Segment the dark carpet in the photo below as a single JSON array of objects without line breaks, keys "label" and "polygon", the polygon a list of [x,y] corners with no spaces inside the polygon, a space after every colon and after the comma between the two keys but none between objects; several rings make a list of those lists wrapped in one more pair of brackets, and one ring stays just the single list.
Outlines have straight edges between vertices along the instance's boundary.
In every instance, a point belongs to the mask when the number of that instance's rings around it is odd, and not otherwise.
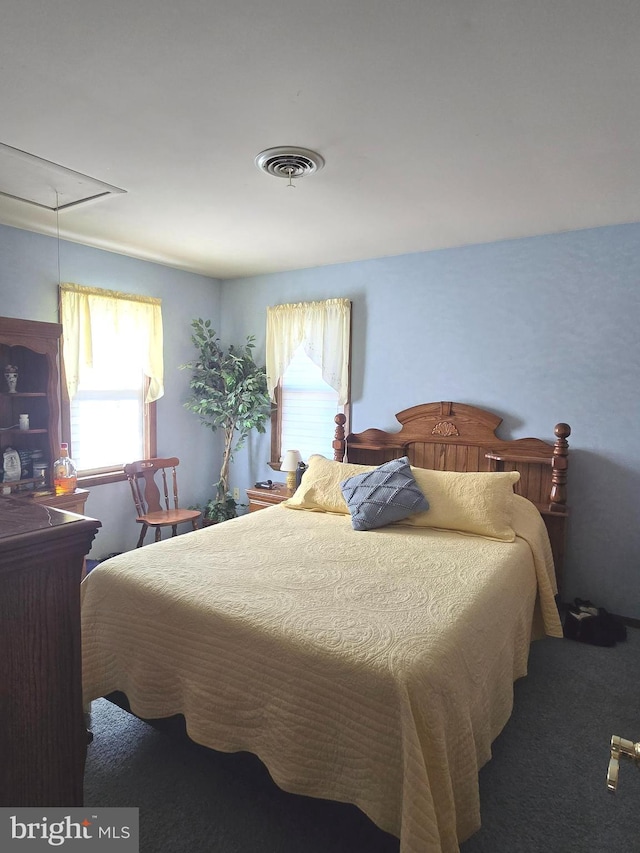
[{"label": "dark carpet", "polygon": [[[606,779],[611,734],[640,741],[640,631],[630,628],[628,641],[608,649],[565,640],[546,639],[532,644],[528,676],[516,682],[514,714],[493,746],[493,758],[479,773],[483,828],[460,847],[463,853],[640,853],[640,828],[637,817],[640,800],[640,770],[630,761],[622,761],[617,794],[607,792]],[[94,740],[89,747],[85,781],[85,805],[140,807],[141,853],[398,853],[399,841],[376,828],[356,807],[282,793],[274,784],[262,764],[248,753],[227,754],[210,752],[171,732],[157,730],[105,700],[97,700],[92,708]]]}]

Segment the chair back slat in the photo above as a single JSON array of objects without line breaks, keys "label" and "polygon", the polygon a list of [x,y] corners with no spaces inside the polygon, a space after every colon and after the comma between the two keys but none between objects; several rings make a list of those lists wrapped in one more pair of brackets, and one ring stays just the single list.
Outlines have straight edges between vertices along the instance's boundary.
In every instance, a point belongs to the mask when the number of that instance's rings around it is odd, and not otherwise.
[{"label": "chair back slat", "polygon": [[169,497],[168,492],[167,477],[166,468],[163,467],[161,470],[165,508],[168,512],[169,508]]},{"label": "chair back slat", "polygon": [[179,509],[178,491],[176,470],[175,465],[172,469],[173,498],[174,502],[174,509]]},{"label": "chair back slat", "polygon": [[133,499],[136,509],[137,515],[140,516],[144,515],[146,511],[139,483],[135,475],[130,476],[126,475],[130,486]]}]

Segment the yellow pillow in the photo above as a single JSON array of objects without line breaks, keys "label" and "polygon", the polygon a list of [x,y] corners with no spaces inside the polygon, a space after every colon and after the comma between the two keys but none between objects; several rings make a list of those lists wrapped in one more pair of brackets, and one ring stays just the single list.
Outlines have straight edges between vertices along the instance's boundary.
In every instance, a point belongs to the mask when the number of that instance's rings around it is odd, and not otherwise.
[{"label": "yellow pillow", "polygon": [[364,472],[374,470],[377,466],[366,466],[346,463],[330,460],[320,455],[312,455],[308,461],[308,466],[303,475],[300,485],[294,493],[292,497],[282,502],[282,506],[294,509],[303,509],[313,511],[349,514],[349,510],[341,490],[340,483],[348,478]]},{"label": "yellow pillow", "polygon": [[[451,472],[417,468],[412,466],[411,470],[421,491],[429,502],[430,510],[412,515],[396,524],[454,530],[512,542],[516,536],[511,525],[513,486],[520,478],[520,472]],[[294,509],[345,514],[350,514],[340,486],[343,480],[377,467],[338,462],[314,454],[308,461],[308,467],[296,492],[280,505]]]},{"label": "yellow pillow", "polygon": [[403,525],[449,529],[512,542],[515,536],[511,523],[513,500],[513,486],[520,478],[520,472],[456,472],[440,471],[411,467],[412,472],[419,487],[429,503],[429,510],[412,515],[398,523]]}]

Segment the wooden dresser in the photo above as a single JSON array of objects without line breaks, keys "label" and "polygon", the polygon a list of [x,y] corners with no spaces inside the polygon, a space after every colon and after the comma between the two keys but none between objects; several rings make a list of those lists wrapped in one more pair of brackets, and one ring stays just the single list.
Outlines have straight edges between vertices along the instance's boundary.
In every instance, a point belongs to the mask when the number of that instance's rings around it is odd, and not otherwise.
[{"label": "wooden dresser", "polygon": [[82,805],[84,767],[87,745],[82,700],[80,631],[80,580],[84,559],[100,525],[99,521],[12,497],[0,497],[0,757],[0,806],[75,807]]}]

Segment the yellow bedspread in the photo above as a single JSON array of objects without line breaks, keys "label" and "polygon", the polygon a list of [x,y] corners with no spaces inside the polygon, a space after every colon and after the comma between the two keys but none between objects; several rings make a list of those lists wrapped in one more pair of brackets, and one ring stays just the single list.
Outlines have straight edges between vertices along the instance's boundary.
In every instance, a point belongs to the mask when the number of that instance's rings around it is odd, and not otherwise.
[{"label": "yellow bedspread", "polygon": [[247,750],[261,757],[277,784],[287,791],[355,803],[380,827],[400,837],[402,853],[452,851],[480,826],[478,770],[490,757],[490,746],[512,712],[513,681],[526,673],[536,597],[547,634],[563,635],[554,601],[553,567],[545,528],[535,508],[522,498],[514,498],[516,539],[512,544],[444,531],[391,526],[368,532],[353,532],[349,516],[291,511],[278,506],[118,556],[96,567],[82,584],[84,700],[123,690],[136,714],[150,719],[183,713],[191,739],[222,751]]}]

